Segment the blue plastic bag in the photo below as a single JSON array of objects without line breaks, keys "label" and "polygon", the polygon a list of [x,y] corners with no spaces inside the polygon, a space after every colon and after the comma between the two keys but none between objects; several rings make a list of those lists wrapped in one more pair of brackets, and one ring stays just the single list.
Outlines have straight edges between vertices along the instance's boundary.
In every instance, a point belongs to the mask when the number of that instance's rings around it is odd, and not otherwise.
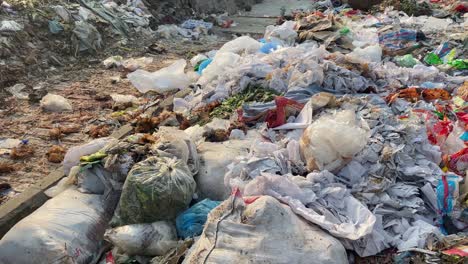
[{"label": "blue plastic bag", "polygon": [[213,201],[209,199],[206,199],[194,205],[179,215],[176,219],[176,226],[177,232],[180,237],[184,239],[190,237],[194,237],[199,235],[203,232],[204,225],[207,220],[207,216],[209,212],[220,204],[221,202],[217,201]]},{"label": "blue plastic bag", "polygon": [[49,20],[51,21],[48,21],[49,30],[52,34],[56,34],[61,33],[64,29],[62,25],[58,21],[54,20]]},{"label": "blue plastic bag", "polygon": [[443,176],[441,180],[440,179],[436,188],[437,198],[438,205],[440,213],[444,215],[450,215],[453,210],[454,205],[456,201],[454,196],[458,190],[458,176],[454,175],[450,175],[446,176]]},{"label": "blue plastic bag", "polygon": [[198,70],[198,74],[201,75],[204,70],[205,70],[208,65],[212,63],[213,59],[209,58],[211,59],[207,59],[205,60],[199,65]]},{"label": "blue plastic bag", "polygon": [[280,47],[280,44],[276,42],[267,42],[260,48],[260,52],[267,54],[268,54],[277,49]]}]

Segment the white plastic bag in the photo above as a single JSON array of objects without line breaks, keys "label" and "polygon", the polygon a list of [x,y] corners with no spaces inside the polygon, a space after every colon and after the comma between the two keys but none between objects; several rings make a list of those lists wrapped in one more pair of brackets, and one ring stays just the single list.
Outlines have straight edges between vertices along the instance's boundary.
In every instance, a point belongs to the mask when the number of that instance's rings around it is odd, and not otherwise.
[{"label": "white plastic bag", "polygon": [[93,154],[100,150],[114,139],[107,137],[105,138],[100,138],[83,145],[70,148],[67,152],[64,158],[63,165],[65,175],[68,175],[72,167],[78,165],[82,156]]},{"label": "white plastic bag", "polygon": [[350,110],[346,110],[330,115],[323,116],[310,125],[305,131],[300,141],[301,151],[302,155],[306,162],[308,170],[312,171],[317,169],[333,171],[343,167],[358,153],[366,146],[369,138],[368,132],[359,126],[356,120],[356,116],[354,112]]},{"label": "white plastic bag", "polygon": [[69,176],[62,178],[55,186],[51,187],[45,191],[44,190],[44,194],[51,198],[52,198],[58,195],[64,191],[70,188],[75,188],[75,183],[77,178],[77,174],[78,174],[80,170],[80,166],[74,166],[70,171],[70,172]]},{"label": "white plastic bag", "polygon": [[98,255],[109,218],[104,209],[102,196],[81,193],[75,189],[68,189],[48,201],[41,207],[15,225],[0,241],[0,263],[28,264],[32,263],[65,264],[87,264],[93,261]]},{"label": "white plastic bag", "polygon": [[212,200],[225,200],[229,195],[230,191],[231,190],[224,185],[224,176],[228,170],[227,166],[237,157],[245,155],[248,153],[249,140],[232,140],[221,143],[217,143],[207,142],[201,143],[198,147],[200,158],[200,164],[201,164],[199,172],[195,177],[197,184],[198,193],[202,199],[204,198],[208,198]]},{"label": "white plastic bag", "polygon": [[348,263],[346,252],[339,241],[316,226],[307,222],[293,213],[289,208],[270,196],[262,196],[249,205],[245,205],[241,197],[232,196],[229,200],[217,207],[210,213],[202,235],[194,245],[183,263],[187,264],[206,263],[222,263],[226,264],[249,263],[256,263],[283,264],[288,263],[303,264],[313,264],[326,263],[331,264]]},{"label": "white plastic bag", "polygon": [[152,151],[160,157],[168,157],[170,158],[175,157],[179,159],[185,163],[189,167],[194,176],[198,172],[200,165],[199,157],[196,146],[193,140],[183,131],[173,127],[160,127],[158,133],[155,134],[157,140],[152,147]]},{"label": "white plastic bag", "polygon": [[6,32],[10,31],[14,32],[23,30],[24,27],[20,24],[14,21],[10,20],[6,20],[4,21],[0,21],[0,32]]},{"label": "white plastic bag", "polygon": [[161,221],[150,224],[142,224],[128,225],[107,230],[105,233],[104,238],[115,246],[122,250],[127,254],[132,255],[141,255],[152,256],[163,255],[173,248],[177,246],[177,237],[174,225],[166,221]]},{"label": "white plastic bag", "polygon": [[40,102],[40,106],[46,111],[55,112],[59,112],[72,111],[72,106],[69,101],[65,98],[59,95],[53,94],[48,94],[42,98]]},{"label": "white plastic bag", "polygon": [[296,25],[296,21],[288,21],[284,22],[281,26],[275,26],[271,25],[266,27],[266,30],[264,38],[269,41],[273,41],[280,42],[287,45],[291,45],[294,44],[295,40],[296,39],[298,35],[296,31],[294,29]]},{"label": "white plastic bag", "polygon": [[134,71],[138,69],[142,68],[152,63],[153,62],[153,58],[151,57],[142,57],[138,58],[131,58],[126,60],[122,62],[122,66],[126,69],[133,72]]},{"label": "white plastic bag", "polygon": [[238,54],[247,53],[254,53],[256,52],[262,47],[262,43],[261,43],[254,39],[248,36],[243,36],[238,38],[237,38],[224,44],[219,51],[220,52],[230,52]]},{"label": "white plastic bag", "polygon": [[138,103],[138,99],[133,95],[126,95],[114,93],[110,95],[113,100],[116,104],[121,105],[130,104],[128,103],[134,104]]},{"label": "white plastic bag", "polygon": [[211,81],[217,79],[219,75],[237,66],[239,61],[241,57],[237,54],[230,52],[220,52],[219,50],[216,54],[212,62],[207,66],[202,75],[198,81],[198,84],[205,85]]},{"label": "white plastic bag", "polygon": [[144,70],[136,70],[135,72],[128,74],[128,78],[133,85],[142,93],[145,93],[149,91],[154,91],[158,93],[164,93],[175,90],[180,89],[187,87],[190,83],[190,79],[184,72],[186,65],[186,61],[182,59],[178,60],[168,67],[167,67],[155,72],[148,72]]},{"label": "white plastic bag", "polygon": [[208,57],[202,54],[199,54],[195,56],[190,60],[191,65],[194,67],[200,62],[204,60],[208,59]]},{"label": "white plastic bag", "polygon": [[363,48],[364,49],[357,47],[350,53],[344,56],[349,61],[355,63],[363,63],[376,62],[380,62],[382,59],[382,49],[379,44],[374,45]]}]

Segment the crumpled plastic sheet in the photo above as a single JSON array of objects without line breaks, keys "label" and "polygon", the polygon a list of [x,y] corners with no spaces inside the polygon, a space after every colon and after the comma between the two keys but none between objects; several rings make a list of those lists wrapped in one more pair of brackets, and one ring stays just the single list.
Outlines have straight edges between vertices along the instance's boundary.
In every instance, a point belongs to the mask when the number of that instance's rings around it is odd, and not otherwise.
[{"label": "crumpled plastic sheet", "polygon": [[[145,14],[141,8],[133,8],[133,10],[137,12],[131,12],[124,9],[120,7],[112,8],[114,6],[106,6],[104,3],[80,0],[80,3],[85,7],[93,11],[97,15],[103,19],[111,24],[116,32],[124,36],[128,36],[129,32],[129,25],[136,27],[147,27],[149,24],[149,20],[148,15]],[[142,3],[133,3],[139,5],[145,5]]]},{"label": "crumpled plastic sheet", "polygon": [[198,27],[207,28],[205,29],[210,29],[213,27],[213,23],[202,21],[204,20],[198,20],[190,19],[185,21],[181,24],[182,29],[183,28],[190,29],[194,29]]},{"label": "crumpled plastic sheet", "polygon": [[323,66],[325,73],[325,78],[323,82],[324,91],[337,94],[354,94],[362,92],[376,85],[364,77],[357,73],[344,68],[337,65],[331,61],[325,61]]},{"label": "crumpled plastic sheet", "polygon": [[403,28],[396,31],[390,32],[383,34],[379,35],[379,40],[380,44],[384,46],[386,48],[392,50],[396,50],[404,48],[408,46],[408,44],[415,43],[416,41],[417,34],[416,30],[404,29]]},{"label": "crumpled plastic sheet", "polygon": [[375,65],[372,71],[374,81],[380,86],[390,85],[394,85],[397,87],[404,87],[416,85],[417,86],[425,82],[443,82],[448,79],[444,74],[440,72],[437,68],[433,66],[417,65],[412,68],[407,68],[399,67],[392,62],[387,62],[381,64]]},{"label": "crumpled plastic sheet", "polygon": [[307,184],[310,186],[300,188],[286,177],[282,176],[264,173],[247,184],[244,191],[244,195],[250,196],[259,195],[269,195],[289,205],[294,212],[309,221],[320,226],[329,232],[334,236],[354,240],[358,239],[372,232],[372,229],[375,222],[375,217],[367,208],[351,195],[344,185],[334,183],[334,175],[325,170],[319,173],[313,173],[307,176]]},{"label": "crumpled plastic sheet", "polygon": [[[313,95],[325,90],[317,85],[312,85],[306,88],[295,87],[295,88],[289,90],[285,93],[284,97],[295,101],[299,103],[305,104]],[[277,106],[274,101],[263,103],[256,103],[258,102],[248,104],[244,104],[242,107],[243,117],[248,118],[253,118],[265,113],[269,110],[273,109]]]},{"label": "crumpled plastic sheet", "polygon": [[84,21],[77,21],[73,30],[74,35],[78,41],[76,44],[78,45],[76,49],[82,51],[92,49],[90,50],[96,51],[101,48],[102,42],[102,37],[98,31],[93,25],[88,23]]}]

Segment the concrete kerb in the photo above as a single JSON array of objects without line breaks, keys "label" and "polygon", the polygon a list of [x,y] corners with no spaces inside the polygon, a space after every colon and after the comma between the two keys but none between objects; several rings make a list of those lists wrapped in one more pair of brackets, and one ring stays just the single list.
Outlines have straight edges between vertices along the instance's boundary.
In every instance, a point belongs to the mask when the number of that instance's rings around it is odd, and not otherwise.
[{"label": "concrete kerb", "polygon": [[[0,206],[0,239],[18,222],[33,212],[45,203],[49,198],[44,193],[44,191],[51,187],[64,177],[63,169],[62,167],[52,172],[39,182],[32,186],[28,189],[15,197],[9,200],[4,204]],[[115,138],[120,139],[129,134],[134,129],[129,125],[125,125],[113,133],[111,136]]]}]

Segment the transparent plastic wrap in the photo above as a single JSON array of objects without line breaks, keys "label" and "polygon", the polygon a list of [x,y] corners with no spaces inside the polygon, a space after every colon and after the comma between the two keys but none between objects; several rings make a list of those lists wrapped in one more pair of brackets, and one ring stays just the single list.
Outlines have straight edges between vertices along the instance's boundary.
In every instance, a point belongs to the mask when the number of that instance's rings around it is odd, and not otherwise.
[{"label": "transparent plastic wrap", "polygon": [[294,30],[296,25],[296,21],[287,21],[282,24],[283,25],[277,26],[275,26],[271,25],[266,27],[266,30],[264,38],[268,41],[273,41],[288,45],[293,45],[298,35],[296,31]]},{"label": "transparent plastic wrap", "polygon": [[323,116],[310,125],[305,131],[300,141],[301,153],[306,162],[308,170],[312,171],[316,169],[333,171],[341,168],[347,164],[350,160],[366,146],[369,138],[369,133],[360,126],[356,120],[356,116],[354,112],[350,110],[346,110],[330,115]]},{"label": "transparent plastic wrap", "polygon": [[380,62],[382,59],[382,48],[377,44],[375,45],[370,46],[363,48],[359,48],[359,47],[355,49],[350,53],[345,56],[346,59],[351,62],[356,63],[363,63]]}]

